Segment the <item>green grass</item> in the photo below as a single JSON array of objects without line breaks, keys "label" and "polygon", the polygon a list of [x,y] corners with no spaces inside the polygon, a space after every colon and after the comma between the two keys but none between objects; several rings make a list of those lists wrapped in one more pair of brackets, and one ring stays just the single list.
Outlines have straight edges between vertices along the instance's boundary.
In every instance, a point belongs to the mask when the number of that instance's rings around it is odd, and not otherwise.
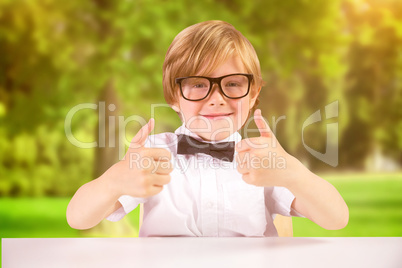
[{"label": "green grass", "polygon": [[[138,230],[135,226],[138,226],[139,212],[138,208],[132,212],[127,216],[128,220],[115,223],[111,223],[104,221],[102,225],[107,227],[109,231],[99,231],[103,228],[95,228],[90,231],[81,231],[73,229],[67,224],[66,217],[66,208],[71,198],[0,198],[0,238],[54,238],[77,237],[111,237],[138,236]],[[134,227],[125,235],[118,226],[122,226],[122,223],[127,223],[127,221],[131,223]],[[1,240],[0,242],[0,251],[1,249]],[[1,262],[1,253],[0,255],[0,264]]]},{"label": "green grass", "polygon": [[0,237],[77,237],[79,234],[78,230],[70,229],[66,221],[65,213],[67,205],[69,201],[67,198],[39,198],[41,199],[23,198],[14,199],[8,198],[2,198],[0,201]]},{"label": "green grass", "polygon": [[402,173],[395,174],[367,174],[323,175],[323,177],[334,185],[342,195],[348,206],[350,215],[348,225],[344,229],[332,231],[326,230],[320,227],[307,219],[299,218],[293,218],[294,236],[321,236],[325,237],[340,236],[402,236]]},{"label": "green grass", "polygon": [[[60,237],[90,237],[94,236],[94,232],[81,231],[73,229],[67,224],[66,217],[66,208],[71,198],[16,198],[0,198],[0,238],[18,238],[22,237],[29,238],[37,238],[41,237],[45,238]],[[128,218],[132,225],[138,226],[138,208],[135,211],[129,214]],[[109,236],[107,233],[96,236]]]},{"label": "green grass", "polygon": [[[349,224],[346,228],[336,231],[329,231],[322,228],[306,219],[298,218],[293,218],[294,236],[402,236],[402,173],[397,174],[367,174],[322,176],[335,186],[342,195],[349,206],[350,214]],[[104,236],[114,236],[113,232],[105,233],[102,228],[92,232],[83,232],[70,228],[66,222],[65,211],[70,198],[41,198],[37,199],[25,198],[14,199],[10,198],[0,198],[0,237],[7,238],[25,237],[29,238],[38,237],[81,237]],[[135,232],[138,225],[138,208],[128,215],[128,220],[134,227]],[[121,232],[115,232],[116,236],[122,236]],[[110,223],[112,229],[117,223]]]}]

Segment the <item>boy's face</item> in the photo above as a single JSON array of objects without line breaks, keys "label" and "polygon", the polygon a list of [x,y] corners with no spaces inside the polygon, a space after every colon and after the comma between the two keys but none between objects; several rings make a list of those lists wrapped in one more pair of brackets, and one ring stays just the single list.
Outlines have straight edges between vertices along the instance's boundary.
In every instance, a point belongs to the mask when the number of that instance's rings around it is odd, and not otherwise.
[{"label": "boy's face", "polygon": [[[190,101],[186,100],[180,95],[178,104],[177,102],[173,108],[177,111],[180,112],[187,128],[204,139],[209,141],[216,140],[221,140],[226,138],[241,128],[247,119],[250,110],[253,106],[258,95],[251,99],[250,93],[245,97],[238,99],[230,99],[224,96],[220,90],[218,85],[214,84],[211,92],[205,99],[198,101]],[[218,77],[230,74],[239,73],[246,73],[244,66],[238,57],[231,57],[225,62],[211,73],[208,77]]]}]

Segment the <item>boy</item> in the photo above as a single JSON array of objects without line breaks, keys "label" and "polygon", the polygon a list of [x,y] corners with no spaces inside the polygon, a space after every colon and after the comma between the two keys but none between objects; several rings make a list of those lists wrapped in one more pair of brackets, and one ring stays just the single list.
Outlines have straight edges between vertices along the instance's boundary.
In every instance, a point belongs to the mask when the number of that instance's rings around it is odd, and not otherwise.
[{"label": "boy", "polygon": [[[71,227],[79,229],[91,228],[105,218],[115,222],[137,207],[140,203],[144,203],[144,216],[139,236],[278,236],[273,221],[276,214],[288,216],[305,216],[326,229],[342,229],[348,222],[348,208],[341,196],[332,185],[312,173],[297,160],[282,149],[258,109],[254,113],[254,120],[260,132],[260,137],[243,139],[237,131],[243,126],[258,103],[258,97],[262,84],[259,61],[254,49],[247,39],[230,24],[220,21],[208,21],[188,27],[176,36],[167,52],[163,68],[163,86],[166,101],[179,115],[184,124],[173,133],[163,133],[149,136],[155,125],[153,118],[134,137],[124,159],[114,165],[98,178],[82,186],[71,200],[67,210],[67,219]],[[282,161],[280,166],[267,166],[268,155]]]}]

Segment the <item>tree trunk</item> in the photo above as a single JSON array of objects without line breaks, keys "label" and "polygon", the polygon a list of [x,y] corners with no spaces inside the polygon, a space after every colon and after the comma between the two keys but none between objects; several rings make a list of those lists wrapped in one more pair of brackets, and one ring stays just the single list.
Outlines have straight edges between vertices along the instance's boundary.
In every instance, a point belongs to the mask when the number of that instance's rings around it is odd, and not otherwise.
[{"label": "tree trunk", "polygon": [[[104,89],[100,93],[98,105],[98,124],[96,130],[96,134],[98,145],[95,150],[94,178],[97,178],[101,175],[114,164],[119,161],[119,129],[117,125],[118,123],[118,113],[120,105],[118,98],[116,94],[112,79],[110,79],[105,85]],[[128,219],[125,218],[118,222],[111,222],[104,220],[99,224],[93,228],[84,232],[85,236],[128,237],[138,236],[138,231]]]}]

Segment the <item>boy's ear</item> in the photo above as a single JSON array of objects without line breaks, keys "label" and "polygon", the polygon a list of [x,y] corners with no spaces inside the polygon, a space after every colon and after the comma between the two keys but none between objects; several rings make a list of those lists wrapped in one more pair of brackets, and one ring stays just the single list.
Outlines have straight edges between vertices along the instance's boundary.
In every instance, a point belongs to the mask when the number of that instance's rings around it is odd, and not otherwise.
[{"label": "boy's ear", "polygon": [[261,87],[260,87],[257,92],[255,96],[254,97],[250,99],[250,107],[254,107],[256,101],[258,97],[261,90]]},{"label": "boy's ear", "polygon": [[175,104],[169,104],[169,105],[172,109],[178,113],[180,113],[180,109],[178,105],[179,104],[173,103]]}]

